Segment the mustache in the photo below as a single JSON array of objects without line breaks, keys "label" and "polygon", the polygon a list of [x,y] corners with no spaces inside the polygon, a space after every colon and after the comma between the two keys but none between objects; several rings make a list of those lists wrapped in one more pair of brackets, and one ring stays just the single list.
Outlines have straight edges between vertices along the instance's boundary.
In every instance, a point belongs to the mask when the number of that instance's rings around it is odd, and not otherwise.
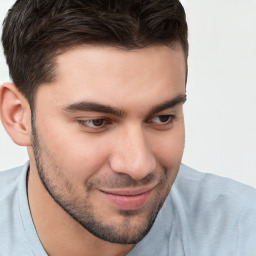
[{"label": "mustache", "polygon": [[140,180],[136,180],[127,174],[123,173],[118,173],[120,174],[116,174],[113,176],[107,176],[107,175],[100,178],[92,178],[91,180],[87,181],[86,188],[87,186],[87,192],[89,192],[96,189],[104,187],[105,188],[117,189],[137,187],[149,185],[154,182],[152,181],[158,180],[158,183],[161,183],[167,177],[156,177],[156,175],[152,173],[149,174],[142,179]]}]

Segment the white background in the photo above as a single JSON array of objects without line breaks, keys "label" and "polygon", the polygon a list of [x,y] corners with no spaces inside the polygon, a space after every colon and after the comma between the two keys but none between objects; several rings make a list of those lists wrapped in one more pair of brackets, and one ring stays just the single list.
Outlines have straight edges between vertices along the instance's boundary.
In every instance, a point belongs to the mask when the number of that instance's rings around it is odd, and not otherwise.
[{"label": "white background", "polygon": [[[187,87],[188,100],[185,106],[186,136],[186,144],[183,161],[186,164],[205,172],[210,172],[229,177],[256,187],[256,66],[256,0],[181,0],[186,10],[189,27],[190,54],[189,61],[189,77]],[[26,149],[15,145],[7,135],[0,124],[0,171],[22,164],[28,159]],[[0,58],[0,82],[9,81],[8,71],[1,49]],[[0,20],[2,23],[5,13],[14,1],[10,0],[6,1],[0,0]]]}]

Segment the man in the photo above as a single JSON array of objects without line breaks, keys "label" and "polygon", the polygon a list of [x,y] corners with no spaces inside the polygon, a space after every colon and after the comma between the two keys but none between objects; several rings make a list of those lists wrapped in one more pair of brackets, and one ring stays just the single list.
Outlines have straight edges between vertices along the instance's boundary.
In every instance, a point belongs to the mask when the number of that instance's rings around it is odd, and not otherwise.
[{"label": "man", "polygon": [[186,99],[187,55],[188,57],[187,27],[183,6],[176,0],[106,1],[64,0],[52,1],[18,0],[8,14],[4,23],[2,40],[13,83],[2,84],[0,91],[2,123],[14,142],[28,148],[30,162],[23,166],[0,174],[0,255],[54,255],[90,256],[95,255],[146,255],[256,255],[256,193],[254,189],[236,182],[212,175],[200,173],[181,164],[184,142],[184,124],[182,107]]}]

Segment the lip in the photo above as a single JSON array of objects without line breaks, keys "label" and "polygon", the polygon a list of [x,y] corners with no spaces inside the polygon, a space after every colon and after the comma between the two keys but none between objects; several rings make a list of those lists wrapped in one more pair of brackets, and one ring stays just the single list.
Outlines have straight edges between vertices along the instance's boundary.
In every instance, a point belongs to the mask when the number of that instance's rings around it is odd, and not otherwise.
[{"label": "lip", "polygon": [[100,190],[100,191],[108,200],[112,204],[116,207],[120,209],[127,210],[134,210],[143,207],[151,193],[154,187],[145,187],[141,188],[133,189],[113,190],[109,191],[110,190]]}]

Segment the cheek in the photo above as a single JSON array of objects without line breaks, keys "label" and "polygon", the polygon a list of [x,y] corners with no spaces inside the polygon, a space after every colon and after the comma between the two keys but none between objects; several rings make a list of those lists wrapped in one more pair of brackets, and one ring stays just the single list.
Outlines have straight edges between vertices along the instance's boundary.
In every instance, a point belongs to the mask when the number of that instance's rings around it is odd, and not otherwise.
[{"label": "cheek", "polygon": [[173,130],[166,134],[158,137],[157,140],[153,140],[152,143],[152,148],[156,157],[160,164],[161,165],[167,168],[179,167],[182,157],[184,149],[185,137],[184,126],[182,126],[177,129]]},{"label": "cheek", "polygon": [[73,132],[67,128],[62,128],[61,130],[59,125],[55,129],[51,126],[46,126],[38,132],[39,140],[43,147],[45,161],[49,161],[51,164],[51,166],[55,166],[64,172],[69,176],[76,175],[74,176],[83,180],[89,177],[100,171],[103,166],[107,164],[108,148],[102,145],[108,145],[102,140],[96,140],[93,136],[89,136],[80,132]]}]

